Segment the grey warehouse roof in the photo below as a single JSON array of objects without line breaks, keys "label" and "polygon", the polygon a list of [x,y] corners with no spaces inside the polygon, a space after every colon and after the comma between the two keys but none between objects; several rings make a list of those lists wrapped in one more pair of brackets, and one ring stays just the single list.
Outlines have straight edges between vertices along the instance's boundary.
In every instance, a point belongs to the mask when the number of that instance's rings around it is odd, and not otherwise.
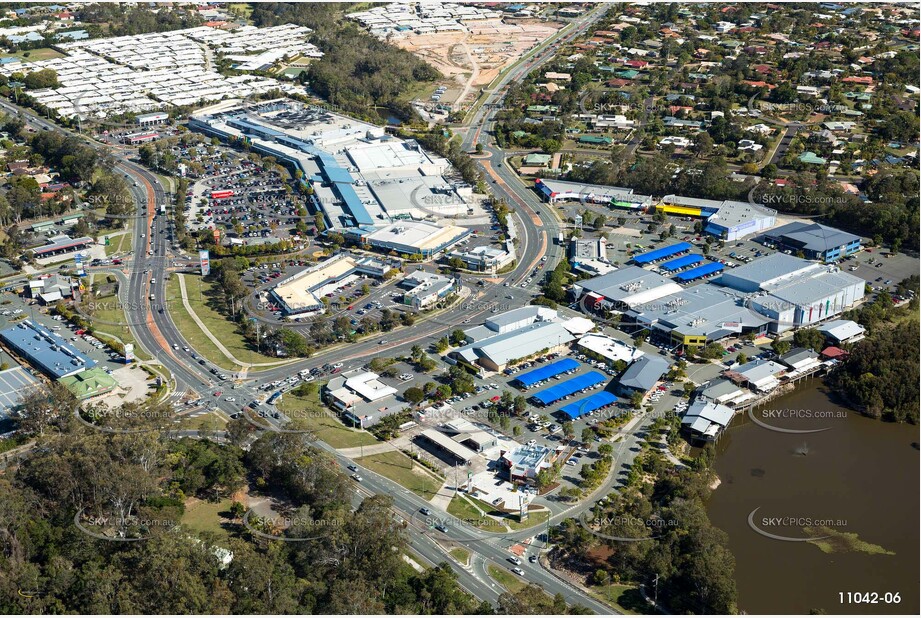
[{"label": "grey warehouse roof", "polygon": [[458,349],[455,353],[468,361],[473,362],[478,358],[489,358],[497,365],[503,365],[512,360],[523,358],[537,353],[546,348],[552,348],[572,341],[576,338],[558,322],[537,323],[503,334],[499,334]]},{"label": "grey warehouse roof", "polygon": [[742,279],[757,284],[762,284],[770,282],[778,278],[792,275],[797,272],[814,267],[815,263],[798,257],[782,253],[776,253],[753,261],[748,264],[738,267],[726,272],[720,279],[721,283],[731,279]]},{"label": "grey warehouse roof", "polygon": [[705,335],[709,337],[720,337],[725,329],[723,323],[737,322],[743,327],[748,328],[760,326],[769,322],[768,318],[747,307],[741,295],[729,289],[720,287],[710,283],[705,283],[636,307],[629,313],[637,317],[639,321],[678,331],[685,336],[694,335]]},{"label": "grey warehouse roof", "polygon": [[860,239],[860,237],[843,231],[816,223],[792,222],[770,231],[767,235],[772,238],[782,238],[786,244],[797,246],[809,251],[822,253],[828,249],[843,246]]},{"label": "grey warehouse roof", "polygon": [[669,368],[669,363],[663,359],[646,355],[640,358],[630,365],[622,375],[619,381],[620,385],[626,387],[646,391],[652,388],[655,384]]}]

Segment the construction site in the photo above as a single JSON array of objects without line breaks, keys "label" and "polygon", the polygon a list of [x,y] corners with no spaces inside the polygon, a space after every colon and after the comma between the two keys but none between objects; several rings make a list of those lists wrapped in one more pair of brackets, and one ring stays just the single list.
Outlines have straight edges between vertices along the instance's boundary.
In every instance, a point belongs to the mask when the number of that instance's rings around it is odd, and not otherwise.
[{"label": "construction site", "polygon": [[506,19],[465,23],[467,31],[451,31],[420,34],[409,32],[391,42],[422,58],[445,76],[435,93],[427,93],[418,100],[430,110],[440,109],[448,112],[460,109],[473,103],[481,89],[493,81],[503,68],[512,64],[531,49],[538,45],[563,27],[563,23],[533,19]]}]

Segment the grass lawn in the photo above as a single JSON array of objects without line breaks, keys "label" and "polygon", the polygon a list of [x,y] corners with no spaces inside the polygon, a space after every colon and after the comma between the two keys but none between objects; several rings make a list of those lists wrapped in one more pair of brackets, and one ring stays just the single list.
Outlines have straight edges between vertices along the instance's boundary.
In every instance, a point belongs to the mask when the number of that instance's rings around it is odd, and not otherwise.
[{"label": "grass lawn", "polygon": [[626,614],[648,614],[653,613],[652,608],[643,598],[639,590],[636,586],[628,584],[619,584],[613,583],[602,586],[590,586],[589,591],[592,595],[609,604],[621,610]]},{"label": "grass lawn", "polygon": [[526,587],[526,583],[508,570],[490,563],[487,567],[488,574],[498,583],[509,591],[514,593],[519,591]]},{"label": "grass lawn", "polygon": [[[131,248],[131,243],[132,235],[130,231],[110,238],[109,244],[104,246],[105,255],[109,256],[119,252],[128,252]],[[101,234],[102,238],[107,234]]]},{"label": "grass lawn", "polygon": [[60,58],[65,55],[50,48],[39,48],[37,49],[22,51],[10,54],[0,54],[0,57],[4,58],[9,57],[17,57],[21,59],[25,62],[32,62]]},{"label": "grass lawn", "polygon": [[215,308],[222,302],[220,289],[217,283],[209,281],[204,281],[201,277],[192,275],[182,275],[184,279],[189,303],[195,313],[208,329],[228,350],[239,361],[247,363],[278,363],[280,359],[269,357],[255,351],[239,332],[236,324],[230,321]]},{"label": "grass lawn", "polygon": [[92,315],[99,320],[94,323],[94,328],[102,333],[107,333],[116,337],[123,343],[129,343],[134,344],[135,356],[141,360],[150,360],[151,358],[140,346],[130,331],[124,311],[115,295],[95,298],[96,307]]},{"label": "grass lawn", "polygon": [[[483,520],[484,516],[479,514],[474,505],[491,517],[500,518],[501,522],[490,523],[476,526],[480,529],[491,532],[506,532],[505,524],[514,531],[533,527],[546,522],[549,517],[549,511],[530,511],[528,519],[524,522],[519,522],[517,512],[513,513],[504,512],[481,500],[467,496],[463,496],[463,502],[458,503],[458,512],[452,512],[451,508],[460,500],[460,495],[450,503],[448,512],[456,517],[469,518],[473,521]],[[463,514],[460,513],[463,508]]]},{"label": "grass lawn", "polygon": [[456,547],[451,549],[449,553],[457,560],[462,564],[467,564],[469,560],[470,556],[470,551],[460,547]]},{"label": "grass lawn", "polygon": [[305,397],[296,396],[289,392],[275,405],[292,419],[292,423],[296,423],[298,427],[309,429],[315,432],[318,438],[335,448],[345,448],[361,446],[369,446],[378,443],[377,439],[367,432],[346,427],[328,411],[320,400],[318,392]]},{"label": "grass lawn", "polygon": [[431,474],[423,470],[406,455],[397,451],[389,451],[384,453],[366,456],[355,460],[358,464],[392,480],[423,498],[430,501],[442,484],[438,479],[433,478]]},{"label": "grass lawn", "polygon": [[235,370],[238,366],[223,354],[206,334],[197,325],[182,303],[178,279],[178,275],[171,275],[166,284],[166,294],[165,303],[169,308],[170,314],[177,328],[183,336],[196,351],[214,364],[224,369]]},{"label": "grass lawn", "polygon": [[227,9],[241,15],[245,19],[249,19],[252,13],[252,8],[246,3],[229,3]]},{"label": "grass lawn", "polygon": [[458,494],[450,502],[447,510],[449,514],[479,529],[490,532],[505,532],[506,528],[498,522],[493,520],[480,512],[465,496]]},{"label": "grass lawn", "polygon": [[211,532],[223,539],[230,539],[228,531],[221,526],[223,520],[219,513],[229,511],[232,500],[226,499],[219,502],[210,502],[195,499],[188,503],[180,523],[194,531]]},{"label": "grass lawn", "polygon": [[226,426],[226,420],[215,414],[208,413],[198,416],[181,416],[177,424],[177,428],[187,430],[196,430],[203,431],[208,430],[215,431],[224,430]]}]

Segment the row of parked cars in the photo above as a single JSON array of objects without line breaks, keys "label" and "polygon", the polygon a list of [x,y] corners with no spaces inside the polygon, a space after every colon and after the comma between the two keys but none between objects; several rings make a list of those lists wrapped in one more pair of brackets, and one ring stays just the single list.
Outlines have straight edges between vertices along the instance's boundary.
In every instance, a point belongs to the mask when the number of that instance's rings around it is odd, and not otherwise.
[{"label": "row of parked cars", "polygon": [[506,375],[513,375],[518,373],[523,370],[529,369],[534,366],[541,363],[559,358],[560,354],[556,353],[552,353],[545,356],[538,357],[531,361],[525,362],[514,367],[507,368],[502,372]]}]

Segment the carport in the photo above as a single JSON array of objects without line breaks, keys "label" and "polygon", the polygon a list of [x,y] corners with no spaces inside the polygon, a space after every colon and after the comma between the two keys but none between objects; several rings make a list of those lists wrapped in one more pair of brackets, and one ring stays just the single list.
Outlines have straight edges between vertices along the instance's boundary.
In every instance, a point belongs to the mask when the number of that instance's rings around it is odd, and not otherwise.
[{"label": "carport", "polygon": [[565,358],[528,372],[513,380],[525,388],[532,386],[537,383],[580,367],[578,362],[570,358]]},{"label": "carport", "polygon": [[608,380],[605,375],[597,371],[591,371],[536,393],[532,398],[543,405],[548,405],[584,389],[596,386]]},{"label": "carport", "polygon": [[589,396],[567,405],[559,410],[573,420],[590,413],[618,402],[618,398],[613,394],[607,391],[603,391]]}]

